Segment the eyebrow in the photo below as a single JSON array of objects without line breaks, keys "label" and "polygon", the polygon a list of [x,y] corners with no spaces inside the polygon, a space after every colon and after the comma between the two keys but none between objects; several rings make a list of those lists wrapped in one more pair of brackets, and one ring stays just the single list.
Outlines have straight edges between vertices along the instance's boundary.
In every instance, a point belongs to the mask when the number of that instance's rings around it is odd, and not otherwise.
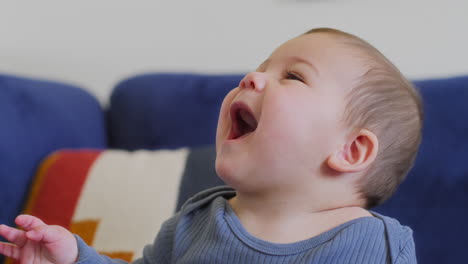
[{"label": "eyebrow", "polygon": [[[300,57],[296,56],[292,57],[289,59],[292,61],[303,63],[306,64],[315,71],[316,74],[319,75],[319,72],[317,68],[310,62]],[[257,69],[260,71],[264,70],[264,68],[266,68],[270,61],[270,59],[266,59],[262,64],[261,63]]]}]

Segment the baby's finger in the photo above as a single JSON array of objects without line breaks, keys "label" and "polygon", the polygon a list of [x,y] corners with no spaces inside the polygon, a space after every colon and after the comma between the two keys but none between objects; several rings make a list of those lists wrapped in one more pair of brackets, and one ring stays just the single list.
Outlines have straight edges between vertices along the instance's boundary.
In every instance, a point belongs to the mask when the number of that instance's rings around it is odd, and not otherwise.
[{"label": "baby's finger", "polygon": [[29,215],[20,215],[15,219],[15,223],[19,226],[23,228],[27,231],[31,230],[37,227],[45,224],[43,221],[36,217]]},{"label": "baby's finger", "polygon": [[26,241],[25,232],[21,230],[4,225],[0,225],[0,235],[9,241],[21,247],[26,243]]},{"label": "baby's finger", "polygon": [[55,226],[44,225],[40,226],[39,226],[34,229],[27,232],[26,233],[26,237],[31,240],[39,242],[40,241],[46,243],[52,243],[63,238],[63,237],[67,235],[67,231],[59,226]]},{"label": "baby's finger", "polygon": [[14,259],[18,259],[20,255],[20,249],[15,245],[8,243],[0,242],[0,254]]}]

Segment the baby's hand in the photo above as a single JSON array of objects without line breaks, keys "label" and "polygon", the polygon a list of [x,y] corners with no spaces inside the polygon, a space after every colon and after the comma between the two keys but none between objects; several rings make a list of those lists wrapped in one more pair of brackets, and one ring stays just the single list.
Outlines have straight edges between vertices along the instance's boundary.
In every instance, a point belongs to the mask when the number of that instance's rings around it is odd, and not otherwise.
[{"label": "baby's hand", "polygon": [[44,222],[37,218],[29,215],[21,215],[16,218],[15,223],[24,229],[24,231],[4,225],[0,225],[0,235],[12,243],[4,243],[0,242],[0,254],[10,257],[17,260],[21,263],[50,263],[65,264],[74,263],[78,256],[77,242],[73,234],[64,228],[59,226],[46,225]]}]

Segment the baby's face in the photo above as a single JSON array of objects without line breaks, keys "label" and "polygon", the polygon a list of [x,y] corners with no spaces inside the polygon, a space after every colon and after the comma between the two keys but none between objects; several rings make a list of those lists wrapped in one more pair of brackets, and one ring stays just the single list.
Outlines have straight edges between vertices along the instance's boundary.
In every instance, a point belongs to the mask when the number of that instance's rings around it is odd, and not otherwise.
[{"label": "baby's face", "polygon": [[353,84],[360,70],[347,50],[338,43],[334,36],[323,33],[315,33],[295,38],[287,42],[274,51],[271,55],[257,70],[246,75],[237,87],[232,90],[225,98],[222,105],[218,123],[216,143],[217,154],[216,169],[219,176],[228,184],[237,189],[254,190],[261,188],[299,188],[309,182],[311,176],[322,172],[325,160],[345,142],[346,131],[341,120],[345,105],[345,97],[348,90]]}]

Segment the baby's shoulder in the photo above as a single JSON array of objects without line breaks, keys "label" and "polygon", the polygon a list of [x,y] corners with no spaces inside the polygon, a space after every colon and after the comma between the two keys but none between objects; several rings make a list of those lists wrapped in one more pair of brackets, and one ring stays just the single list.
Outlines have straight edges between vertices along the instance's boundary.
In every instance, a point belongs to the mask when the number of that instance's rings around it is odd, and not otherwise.
[{"label": "baby's shoulder", "polygon": [[367,216],[365,217],[357,218],[346,223],[341,225],[341,230],[335,236],[334,240],[345,240],[351,243],[356,243],[360,240],[365,241],[374,241],[374,243],[386,243],[386,227],[384,221],[378,217],[372,216]]},{"label": "baby's shoulder", "polygon": [[371,212],[371,214],[375,217],[373,218],[379,219],[382,223],[384,227],[384,229],[389,240],[402,241],[404,242],[410,239],[412,240],[413,238],[413,232],[411,228],[407,226],[401,224],[397,219],[387,216],[375,212]]},{"label": "baby's shoulder", "polygon": [[401,224],[397,219],[386,216],[373,212],[372,213],[375,217],[381,220],[384,226],[385,236],[387,244],[392,260],[398,259],[402,253],[407,254],[406,258],[415,259],[415,249],[412,229],[409,227]]},{"label": "baby's shoulder", "polygon": [[412,240],[413,232],[410,227],[403,225],[396,219],[386,216],[380,214],[375,212],[370,212],[371,216],[369,217],[364,217],[353,220],[350,225],[343,229],[343,232],[351,232],[355,233],[355,236],[370,237],[375,236],[376,238],[383,239],[387,242],[405,243],[409,240]]},{"label": "baby's shoulder", "polygon": [[344,252],[355,252],[350,255],[346,254],[342,256],[343,259],[350,260],[350,263],[396,263],[402,248],[408,239],[408,233],[407,228],[401,225],[395,220],[391,218],[373,214],[373,217],[366,217],[353,220],[343,225],[341,229],[336,234],[328,243],[327,247],[333,248],[335,253]]}]

